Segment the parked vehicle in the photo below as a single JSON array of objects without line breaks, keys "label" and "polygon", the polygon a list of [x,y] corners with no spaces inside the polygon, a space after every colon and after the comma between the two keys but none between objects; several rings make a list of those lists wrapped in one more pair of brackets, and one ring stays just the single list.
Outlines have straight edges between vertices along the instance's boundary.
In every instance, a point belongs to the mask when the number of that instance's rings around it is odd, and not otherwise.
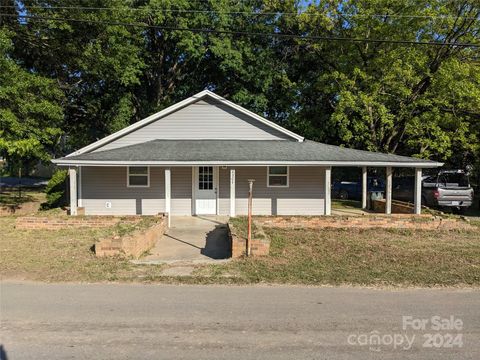
[{"label": "parked vehicle", "polygon": [[[332,189],[332,196],[335,198],[344,200],[351,199],[356,200],[360,200],[362,196],[362,182],[341,181],[333,182]],[[385,184],[384,180],[377,177],[367,177],[367,191],[385,191]]]},{"label": "parked vehicle", "polygon": [[[462,212],[472,205],[474,196],[474,192],[469,183],[468,174],[461,170],[442,170],[434,175],[426,176],[422,178],[422,204],[431,207],[439,207],[450,208],[455,211]],[[393,179],[393,192],[392,197],[397,200],[413,202],[414,194],[414,177],[401,177]]]}]

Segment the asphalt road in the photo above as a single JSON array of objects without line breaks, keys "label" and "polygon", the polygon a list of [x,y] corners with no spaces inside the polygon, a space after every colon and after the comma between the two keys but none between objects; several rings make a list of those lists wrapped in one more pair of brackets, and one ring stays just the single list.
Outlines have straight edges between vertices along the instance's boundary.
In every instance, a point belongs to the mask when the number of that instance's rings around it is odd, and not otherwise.
[{"label": "asphalt road", "polygon": [[[287,287],[254,286],[248,287],[84,284],[1,283],[1,339],[3,357],[10,359],[373,359],[480,359],[480,290],[385,290],[345,288]],[[424,324],[425,328],[414,330],[412,325]],[[435,329],[440,322],[445,327],[441,330]]]}]

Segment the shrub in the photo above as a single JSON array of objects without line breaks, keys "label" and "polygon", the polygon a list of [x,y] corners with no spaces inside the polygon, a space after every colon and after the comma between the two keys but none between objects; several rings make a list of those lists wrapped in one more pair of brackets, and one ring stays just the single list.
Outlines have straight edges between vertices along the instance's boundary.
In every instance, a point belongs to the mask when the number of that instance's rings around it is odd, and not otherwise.
[{"label": "shrub", "polygon": [[67,199],[66,188],[67,184],[68,174],[67,170],[57,170],[49,181],[45,189],[46,197],[47,198],[46,202],[42,204],[42,209],[50,209],[63,206],[67,204]]}]

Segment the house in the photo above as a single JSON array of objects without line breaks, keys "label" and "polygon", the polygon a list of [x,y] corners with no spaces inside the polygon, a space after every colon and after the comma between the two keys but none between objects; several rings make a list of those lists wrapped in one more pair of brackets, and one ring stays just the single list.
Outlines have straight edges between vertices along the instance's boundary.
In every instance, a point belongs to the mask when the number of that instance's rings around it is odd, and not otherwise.
[{"label": "house", "polygon": [[[172,215],[243,215],[247,213],[248,179],[254,179],[253,213],[267,215],[329,215],[331,211],[331,167],[336,166],[362,167],[364,183],[367,177],[367,167],[386,167],[386,212],[391,213],[392,167],[415,167],[416,180],[415,213],[420,213],[422,168],[431,168],[443,165],[436,162],[402,156],[343,148],[311,141],[209,91],[205,90],[62,158],[52,160],[55,164],[69,168],[71,196],[71,215],[77,214],[77,207],[83,207],[86,215],[150,215],[160,213]],[[363,205],[366,206],[366,185],[363,189]]]}]

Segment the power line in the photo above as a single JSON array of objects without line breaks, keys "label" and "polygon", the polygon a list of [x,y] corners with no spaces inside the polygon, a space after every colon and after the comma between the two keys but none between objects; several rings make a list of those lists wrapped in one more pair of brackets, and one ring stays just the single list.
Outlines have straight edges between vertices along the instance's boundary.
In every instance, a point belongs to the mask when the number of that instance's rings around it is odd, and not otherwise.
[{"label": "power line", "polygon": [[305,35],[278,33],[270,33],[243,31],[222,30],[205,28],[192,28],[157,25],[151,25],[143,23],[132,23],[100,20],[80,19],[65,18],[38,16],[11,14],[6,14],[0,13],[0,16],[12,17],[44,21],[62,21],[78,23],[86,23],[101,24],[117,26],[135,27],[150,28],[167,31],[185,31],[197,33],[207,33],[252,36],[261,36],[283,38],[290,38],[302,40],[327,41],[365,42],[374,43],[387,43],[403,45],[419,45],[442,46],[471,47],[480,47],[480,44],[472,43],[459,43],[423,41],[397,40],[339,37]]},{"label": "power line", "polygon": [[[44,7],[40,6],[24,6],[20,7],[13,5],[0,5],[0,8],[31,9],[54,10],[76,10],[95,11],[99,10],[116,11],[145,11],[145,10],[157,12],[174,13],[196,13],[236,15],[263,16],[273,16],[292,15],[296,16],[300,15],[307,16],[317,16],[322,14],[316,14],[305,12],[257,12],[235,11],[198,10],[192,9],[155,9],[141,8],[119,7],[93,7],[71,6],[48,6]],[[375,18],[404,18],[447,19],[451,18],[454,19],[476,20],[480,21],[480,18],[476,17],[468,17],[449,15],[419,15],[397,14],[390,14],[387,13],[383,14],[340,14],[344,17],[349,18],[366,18],[370,17]]]}]

